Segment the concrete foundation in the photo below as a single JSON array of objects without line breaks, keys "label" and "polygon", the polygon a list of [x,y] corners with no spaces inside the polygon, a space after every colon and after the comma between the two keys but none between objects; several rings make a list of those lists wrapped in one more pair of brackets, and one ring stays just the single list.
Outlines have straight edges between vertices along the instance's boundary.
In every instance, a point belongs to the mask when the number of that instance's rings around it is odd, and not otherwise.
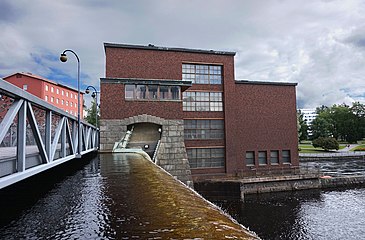
[{"label": "concrete foundation", "polygon": [[[156,163],[178,179],[189,186],[192,186],[192,181],[191,172],[184,142],[184,129],[183,120],[175,120],[165,119],[158,117],[145,114],[123,119],[100,119],[100,152],[112,152],[114,144],[122,139],[126,132],[128,127],[135,124],[152,123],[162,127],[160,143],[157,150],[155,159]],[[147,137],[152,135],[150,132]]]}]

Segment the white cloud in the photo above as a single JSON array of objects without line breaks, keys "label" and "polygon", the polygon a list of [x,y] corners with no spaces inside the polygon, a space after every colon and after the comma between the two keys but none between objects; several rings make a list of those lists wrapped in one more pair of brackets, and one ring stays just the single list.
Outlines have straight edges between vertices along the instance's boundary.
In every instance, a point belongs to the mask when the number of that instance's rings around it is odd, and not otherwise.
[{"label": "white cloud", "polygon": [[111,42],[137,44],[152,44],[165,46],[238,51],[235,59],[236,79],[298,82],[297,95],[299,107],[315,107],[322,104],[329,105],[357,100],[363,101],[365,97],[364,65],[365,55],[365,2],[361,0],[333,1],[270,0],[246,1],[230,0],[224,1],[214,0],[210,1],[196,0],[183,1],[169,0],[151,1],[147,0],[135,1],[124,1],[70,0],[56,1],[36,0],[32,1],[18,0],[3,0],[0,4],[0,27],[2,31],[0,42],[0,77],[18,71],[25,71],[62,81],[76,87],[76,61],[71,55],[67,63],[59,63],[58,56],[64,49],[73,49],[80,56],[83,86],[92,85],[97,86],[99,78],[104,76],[105,62],[103,42]]}]

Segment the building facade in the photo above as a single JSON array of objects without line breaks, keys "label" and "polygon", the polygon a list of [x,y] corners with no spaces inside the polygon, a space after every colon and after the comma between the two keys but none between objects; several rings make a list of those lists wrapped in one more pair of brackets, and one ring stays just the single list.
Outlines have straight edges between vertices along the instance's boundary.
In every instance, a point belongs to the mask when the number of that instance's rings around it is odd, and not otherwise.
[{"label": "building facade", "polygon": [[316,109],[301,109],[297,110],[302,114],[303,114],[303,119],[309,127],[311,125],[313,121],[317,116],[318,114],[316,113]]},{"label": "building facade", "polygon": [[[77,116],[78,110],[78,91],[75,89],[69,87],[30,73],[15,73],[10,75],[3,78],[3,79],[32,94],[65,111],[72,115]],[[80,92],[80,117],[83,118],[83,92]]]},{"label": "building facade", "polygon": [[275,83],[252,81],[236,81],[234,74],[234,60],[235,52],[225,52],[221,51],[158,47],[151,45],[146,46],[105,43],[106,65],[106,77],[101,79],[101,128],[101,151],[112,152],[113,145],[123,137],[127,131],[140,124],[148,122],[158,125],[157,129],[161,132],[159,148],[155,154],[160,165],[182,180],[182,173],[190,173],[193,179],[213,177],[238,176],[271,169],[280,169],[298,166],[298,151],[295,83]]}]

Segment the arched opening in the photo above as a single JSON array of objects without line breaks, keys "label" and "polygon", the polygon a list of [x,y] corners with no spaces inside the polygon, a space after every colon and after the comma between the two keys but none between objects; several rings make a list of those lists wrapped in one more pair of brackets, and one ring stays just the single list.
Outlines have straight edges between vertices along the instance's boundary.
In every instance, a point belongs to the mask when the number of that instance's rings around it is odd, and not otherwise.
[{"label": "arched opening", "polygon": [[161,138],[162,130],[162,126],[157,124],[144,122],[145,123],[139,123],[128,125],[127,128],[128,130],[132,130],[133,132],[127,146],[127,148],[140,148],[150,155],[151,159],[152,158],[158,142]]}]

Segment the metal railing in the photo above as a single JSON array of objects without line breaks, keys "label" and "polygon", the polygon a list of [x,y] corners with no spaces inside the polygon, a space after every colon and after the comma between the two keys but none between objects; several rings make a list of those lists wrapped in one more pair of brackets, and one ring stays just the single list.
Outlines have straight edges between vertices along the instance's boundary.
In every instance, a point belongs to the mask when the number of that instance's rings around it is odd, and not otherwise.
[{"label": "metal railing", "polygon": [[[0,185],[0,189],[38,173],[90,152],[98,150],[99,142],[98,137],[99,133],[96,127],[84,122],[80,123],[80,132],[81,138],[79,138],[78,122],[76,117],[25,91],[1,79],[0,80]],[[77,151],[79,144],[81,144],[81,150],[80,155]],[[78,139],[82,139],[80,143]]]}]

